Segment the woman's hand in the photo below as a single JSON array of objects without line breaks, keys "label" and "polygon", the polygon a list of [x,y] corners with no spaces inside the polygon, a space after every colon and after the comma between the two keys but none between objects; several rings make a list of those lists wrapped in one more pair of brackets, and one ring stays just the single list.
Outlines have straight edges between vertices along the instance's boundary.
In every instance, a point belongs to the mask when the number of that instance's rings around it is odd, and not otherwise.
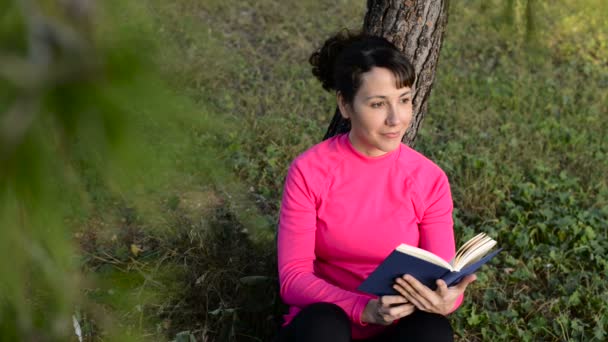
[{"label": "woman's hand", "polygon": [[362,321],[368,323],[384,325],[389,325],[394,321],[410,314],[415,310],[415,306],[410,303],[403,297],[399,295],[389,295],[380,297],[377,299],[371,299],[366,306],[362,314]]},{"label": "woman's hand", "polygon": [[446,284],[443,280],[437,280],[437,289],[434,291],[421,283],[410,275],[405,275],[401,278],[397,278],[396,283],[393,287],[398,292],[418,309],[423,311],[445,315],[449,314],[452,310],[458,297],[463,293],[469,284],[476,280],[476,275],[472,274],[465,277],[458,285],[448,288]]}]

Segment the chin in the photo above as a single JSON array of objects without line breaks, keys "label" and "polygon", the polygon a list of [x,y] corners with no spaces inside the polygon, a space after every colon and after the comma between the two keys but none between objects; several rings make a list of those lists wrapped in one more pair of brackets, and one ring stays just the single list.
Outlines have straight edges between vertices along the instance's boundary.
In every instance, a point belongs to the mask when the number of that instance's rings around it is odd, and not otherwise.
[{"label": "chin", "polygon": [[381,144],[379,147],[378,145],[378,149],[386,153],[392,152],[400,146],[401,141],[400,140],[394,143],[389,143]]}]

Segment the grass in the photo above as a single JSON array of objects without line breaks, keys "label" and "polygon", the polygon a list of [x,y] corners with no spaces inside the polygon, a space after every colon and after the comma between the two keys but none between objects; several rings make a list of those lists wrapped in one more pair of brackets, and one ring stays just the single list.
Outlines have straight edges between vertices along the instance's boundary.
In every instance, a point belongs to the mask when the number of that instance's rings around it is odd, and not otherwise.
[{"label": "grass", "polygon": [[[79,233],[85,271],[95,280],[85,293],[104,312],[112,312],[117,326],[145,339],[176,339],[266,341],[276,330],[283,307],[276,296],[274,233],[284,175],[291,159],[320,140],[333,112],[333,96],[324,92],[311,75],[306,58],[325,38],[342,27],[361,27],[365,4],[355,1],[297,1],[287,4],[268,1],[147,1],[135,4],[114,3],[113,7],[154,42],[151,56],[166,83],[157,86],[155,96],[134,102],[133,109],[144,114],[156,106],[175,118],[171,127],[159,127],[152,117],[133,124],[141,129],[157,159],[174,166],[171,172],[135,194],[116,194],[92,172],[85,174],[94,209]],[[554,3],[535,1],[534,32],[525,15],[525,1],[515,1],[514,14],[507,21],[503,2],[451,2],[449,24],[429,108],[415,147],[440,165],[450,177],[455,206],[457,240],[465,241],[479,230],[496,236],[506,251],[480,273],[463,306],[450,317],[460,341],[503,340],[605,340],[608,328],[606,272],[608,205],[608,141],[607,107],[608,67],[606,19],[600,15],[607,5],[599,0],[576,2],[562,0]],[[104,338],[103,325],[95,320],[99,315],[83,320],[90,323],[88,339]],[[145,205],[133,206],[134,198],[144,199]]]}]

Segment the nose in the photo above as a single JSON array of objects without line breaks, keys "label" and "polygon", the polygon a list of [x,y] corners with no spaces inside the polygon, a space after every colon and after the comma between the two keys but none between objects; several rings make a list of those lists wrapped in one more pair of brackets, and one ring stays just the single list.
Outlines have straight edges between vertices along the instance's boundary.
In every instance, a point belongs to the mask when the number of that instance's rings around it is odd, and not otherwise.
[{"label": "nose", "polygon": [[390,126],[394,126],[398,125],[401,121],[401,120],[398,113],[396,109],[393,105],[389,105],[391,106],[388,106],[388,111],[386,120],[386,124]]}]

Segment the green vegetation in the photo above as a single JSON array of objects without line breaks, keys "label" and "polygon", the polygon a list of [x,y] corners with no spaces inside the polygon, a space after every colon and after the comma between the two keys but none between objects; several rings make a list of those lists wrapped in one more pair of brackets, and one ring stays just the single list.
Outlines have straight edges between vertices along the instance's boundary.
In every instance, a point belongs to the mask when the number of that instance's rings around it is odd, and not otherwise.
[{"label": "green vegetation", "polygon": [[[239,1],[149,0],[145,1],[108,1],[96,14],[95,51],[106,62],[104,82],[74,79],[60,87],[49,80],[34,93],[44,99],[41,114],[18,152],[7,155],[6,143],[0,146],[0,214],[9,229],[0,229],[0,249],[12,257],[0,260],[0,335],[6,340],[73,339],[72,316],[79,322],[84,340],[161,340],[266,341],[276,330],[284,308],[277,297],[274,236],[283,179],[290,160],[321,139],[333,113],[334,97],[324,92],[311,73],[306,58],[330,34],[343,27],[360,27],[365,9],[362,1]],[[463,305],[451,318],[460,341],[504,340],[601,341],[608,338],[608,261],[608,139],[608,22],[606,1],[470,1],[451,1],[449,23],[428,111],[415,147],[440,165],[450,177],[456,210],[456,233],[459,241],[466,241],[474,232],[485,231],[496,237],[506,251],[481,272]],[[0,61],[26,52],[26,27],[16,4],[0,5]],[[14,68],[0,66],[0,120],[14,101],[28,93],[27,82],[16,82]]]}]

